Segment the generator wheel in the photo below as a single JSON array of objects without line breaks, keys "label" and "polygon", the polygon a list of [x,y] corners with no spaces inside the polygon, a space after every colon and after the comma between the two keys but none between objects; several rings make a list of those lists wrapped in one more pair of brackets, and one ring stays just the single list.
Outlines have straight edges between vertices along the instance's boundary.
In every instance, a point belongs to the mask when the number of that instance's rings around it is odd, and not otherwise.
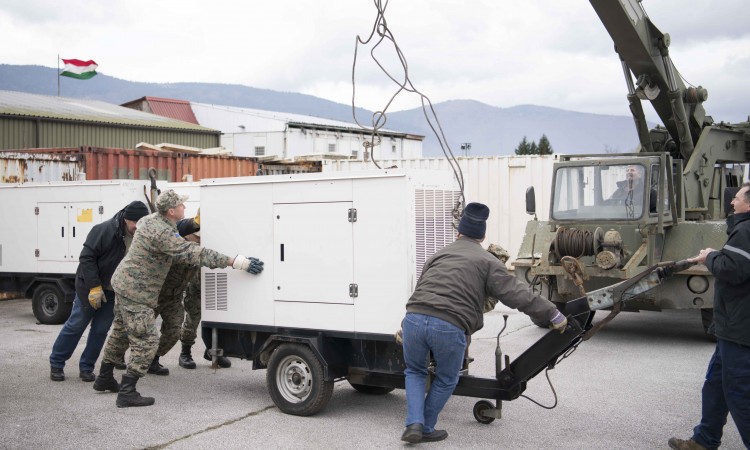
[{"label": "generator wheel", "polygon": [[35,288],[32,300],[32,308],[35,318],[42,324],[47,324],[54,325],[64,323],[70,315],[72,308],[72,303],[66,303],[62,292],[59,287],[54,284],[48,283],[43,283]]},{"label": "generator wheel", "polygon": [[483,415],[484,412],[495,408],[495,405],[491,402],[487,400],[481,400],[476,402],[473,408],[473,414],[475,419],[480,423],[484,424],[488,424],[492,423],[496,419],[493,417],[488,417]]},{"label": "generator wheel", "polygon": [[287,343],[281,345],[273,351],[269,360],[266,377],[269,393],[275,405],[284,413],[300,416],[307,416],[315,414],[323,409],[330,400],[333,390],[333,380],[327,381],[323,379],[324,369],[322,364],[314,353],[307,345]]},{"label": "generator wheel", "polygon": [[395,389],[391,387],[372,386],[353,383],[349,380],[349,384],[358,392],[370,395],[384,395],[389,393]]}]

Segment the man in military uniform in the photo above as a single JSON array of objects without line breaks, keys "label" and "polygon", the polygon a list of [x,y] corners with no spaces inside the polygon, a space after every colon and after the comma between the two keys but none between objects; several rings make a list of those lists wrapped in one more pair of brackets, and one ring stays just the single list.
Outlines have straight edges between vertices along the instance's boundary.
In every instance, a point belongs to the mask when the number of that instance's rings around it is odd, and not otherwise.
[{"label": "man in military uniform", "polygon": [[179,263],[216,268],[230,267],[256,274],[263,270],[263,261],[239,255],[233,258],[210,249],[201,247],[180,237],[175,224],[184,217],[185,201],[188,196],[180,196],[171,189],[160,195],[156,202],[157,212],[144,217],[139,223],[129,251],[117,268],[112,278],[112,286],[116,294],[115,315],[112,333],[107,341],[99,374],[93,388],[98,391],[117,391],[117,383],[112,374],[115,363],[122,359],[129,345],[131,351],[127,372],[123,375],[116,402],[117,407],[148,406],[154,404],[154,398],[141,396],[135,389],[139,378],[145,375],[155,356],[158,344],[158,332],[155,327],[155,320],[158,296],[172,263]]}]

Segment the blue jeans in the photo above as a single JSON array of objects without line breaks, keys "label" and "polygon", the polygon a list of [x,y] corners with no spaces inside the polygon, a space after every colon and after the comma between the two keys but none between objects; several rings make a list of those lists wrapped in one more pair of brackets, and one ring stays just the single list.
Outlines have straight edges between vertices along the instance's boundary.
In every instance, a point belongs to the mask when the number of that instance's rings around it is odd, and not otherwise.
[{"label": "blue jeans", "polygon": [[49,365],[53,368],[63,368],[75,350],[86,327],[91,324],[86,345],[79,362],[79,371],[93,371],[114,317],[114,308],[115,296],[113,291],[103,291],[108,302],[103,302],[99,310],[94,310],[86,300],[84,304],[76,293],[71,314],[61,330],[53,346]]},{"label": "blue jeans", "polygon": [[718,448],[721,443],[723,428],[727,421],[727,417],[730,412],[744,444],[750,449],[750,347],[745,346],[729,341],[718,339],[716,349],[710,361],[702,391],[702,416],[701,423],[694,428],[693,440],[708,448]]},{"label": "blue jeans", "polygon": [[[402,323],[404,360],[406,364],[405,379],[407,406],[406,426],[417,423],[423,424],[423,433],[433,433],[440,412],[452,394],[458,381],[466,346],[466,339],[464,330],[450,323],[434,317],[415,313],[407,313]],[[428,391],[426,392],[430,351],[435,361],[435,377]]]}]

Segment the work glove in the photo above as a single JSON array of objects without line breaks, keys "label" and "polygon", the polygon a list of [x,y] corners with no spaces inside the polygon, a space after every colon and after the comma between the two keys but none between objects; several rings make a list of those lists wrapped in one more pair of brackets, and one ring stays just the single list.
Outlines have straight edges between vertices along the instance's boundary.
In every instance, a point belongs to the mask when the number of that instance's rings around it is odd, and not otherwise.
[{"label": "work glove", "polygon": [[197,212],[194,218],[193,219],[194,224],[198,227],[200,227],[200,208],[198,208]]},{"label": "work glove", "polygon": [[242,255],[237,255],[234,260],[232,265],[233,269],[242,270],[252,274],[258,274],[263,271],[264,263],[260,260],[256,258],[252,257],[246,257]]},{"label": "work glove", "polygon": [[561,312],[556,310],[554,315],[550,320],[549,328],[558,331],[562,334],[565,330],[567,325],[567,319]]},{"label": "work glove", "polygon": [[397,344],[399,345],[403,345],[403,336],[402,329],[399,329],[394,333],[394,337]]},{"label": "work glove", "polygon": [[96,310],[100,308],[102,302],[108,302],[104,294],[102,286],[97,286],[89,290],[90,291],[88,295],[88,300],[91,306]]}]

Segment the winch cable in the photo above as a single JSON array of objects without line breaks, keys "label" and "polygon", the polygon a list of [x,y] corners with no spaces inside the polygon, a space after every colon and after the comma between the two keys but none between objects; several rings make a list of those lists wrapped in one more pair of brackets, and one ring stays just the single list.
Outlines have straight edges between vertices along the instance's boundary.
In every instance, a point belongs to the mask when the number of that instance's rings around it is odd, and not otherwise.
[{"label": "winch cable", "polygon": [[[437,139],[458,183],[460,194],[452,212],[454,222],[452,226],[456,227],[465,201],[464,192],[464,182],[462,170],[448,143],[444,132],[431,101],[427,96],[414,87],[408,72],[408,64],[405,57],[387,24],[385,17],[385,10],[388,4],[388,0],[373,0],[377,11],[377,15],[372,29],[368,37],[363,40],[358,34],[355,41],[354,57],[352,67],[352,113],[355,123],[361,128],[370,131],[370,141],[364,143],[365,147],[374,150],[374,146],[379,144],[381,140],[379,131],[387,122],[387,110],[399,94],[403,91],[414,93],[420,96],[423,112],[429,126]],[[374,112],[371,119],[372,127],[367,127],[361,124],[356,116],[356,70],[359,45],[367,45],[374,40],[370,53],[373,60],[385,75],[398,86],[382,110]],[[403,71],[403,81],[398,81],[383,65],[375,54],[375,50],[386,40],[392,44]],[[374,164],[381,170],[371,150],[370,155]]]},{"label": "winch cable", "polygon": [[581,229],[569,229],[564,227],[560,227],[557,232],[554,240],[555,254],[559,262],[564,256],[571,256],[578,258],[585,256],[590,256],[595,254],[594,232]]}]

